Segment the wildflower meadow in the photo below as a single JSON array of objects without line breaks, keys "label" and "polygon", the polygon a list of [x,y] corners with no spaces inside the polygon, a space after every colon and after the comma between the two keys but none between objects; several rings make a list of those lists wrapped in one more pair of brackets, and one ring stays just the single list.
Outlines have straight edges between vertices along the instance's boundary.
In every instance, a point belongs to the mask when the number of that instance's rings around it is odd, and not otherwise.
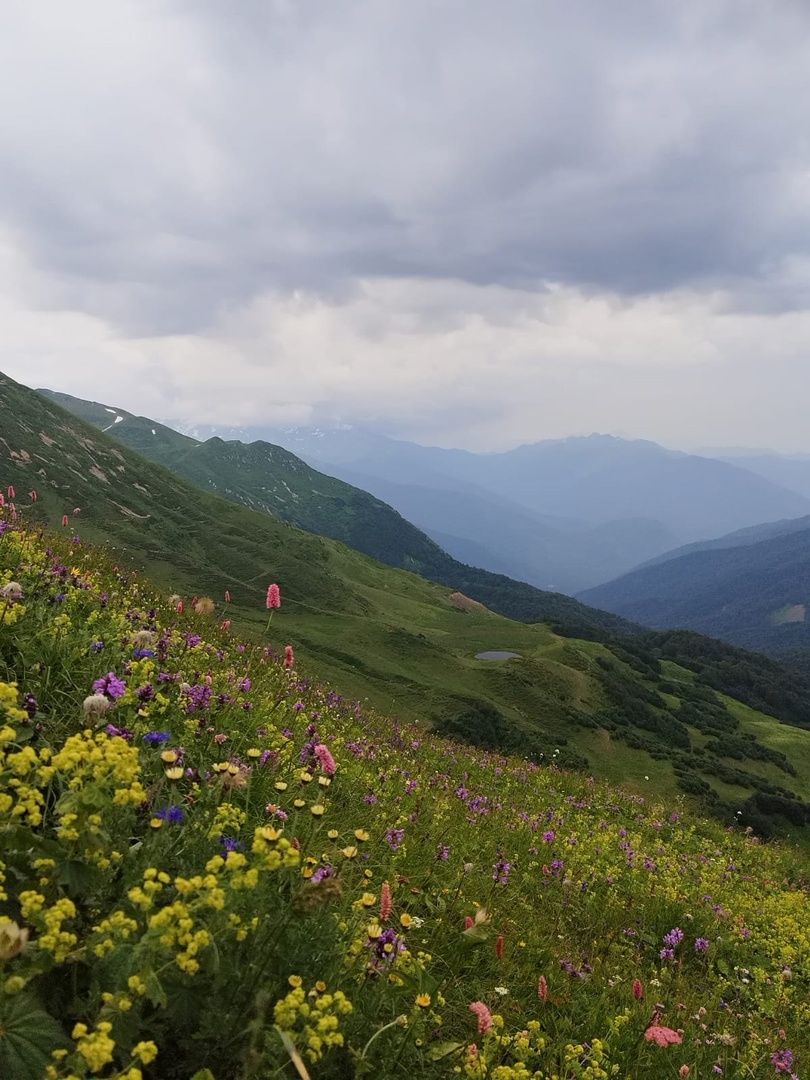
[{"label": "wildflower meadow", "polygon": [[268,625],[263,640],[241,641],[223,598],[167,597],[75,536],[26,529],[4,517],[0,526],[0,1078],[14,1080],[100,1077],[121,1080],[229,1080],[235,1078],[465,1077],[472,1080],[810,1077],[810,904],[806,865],[798,851],[576,774],[470,748],[368,712],[299,672],[307,657],[286,647],[284,585],[268,576]]}]

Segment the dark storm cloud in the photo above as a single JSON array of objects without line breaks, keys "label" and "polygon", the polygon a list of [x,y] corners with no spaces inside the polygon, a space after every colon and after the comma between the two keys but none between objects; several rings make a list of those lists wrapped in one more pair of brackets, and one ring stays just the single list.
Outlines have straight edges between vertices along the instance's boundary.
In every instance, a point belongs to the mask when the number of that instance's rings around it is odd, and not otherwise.
[{"label": "dark storm cloud", "polygon": [[688,286],[729,288],[772,309],[806,301],[804,279],[774,287],[774,274],[810,248],[810,152],[806,106],[810,84],[810,10],[804,4],[701,0],[672,3],[431,2],[279,3],[83,3],[67,6],[17,4],[8,12],[0,52],[3,84],[0,217],[46,279],[40,300],[93,312],[143,334],[206,328],[215,316],[269,289],[341,290],[355,278],[408,276],[525,286],[550,281],[631,295]]}]

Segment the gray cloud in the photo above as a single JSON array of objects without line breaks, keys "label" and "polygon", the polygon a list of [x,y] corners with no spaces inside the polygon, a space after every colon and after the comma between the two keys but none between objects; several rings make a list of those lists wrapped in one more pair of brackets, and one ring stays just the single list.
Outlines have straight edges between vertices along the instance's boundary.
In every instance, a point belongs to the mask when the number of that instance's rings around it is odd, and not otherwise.
[{"label": "gray cloud", "polygon": [[[193,397],[196,410],[260,408],[256,393],[299,360],[318,376],[275,404],[292,415],[362,417],[376,408],[370,393],[404,392],[402,366],[413,375],[402,406],[439,426],[456,396],[456,416],[467,416],[467,442],[492,403],[492,357],[497,355],[502,389],[488,439],[503,442],[518,421],[518,396],[564,394],[646,366],[657,372],[656,350],[696,388],[707,370],[747,364],[748,341],[772,341],[791,371],[804,355],[782,318],[810,308],[810,10],[802,0],[710,0],[556,3],[533,0],[350,0],[346,2],[81,0],[72,5],[32,5],[19,0],[6,6],[0,49],[0,225],[9,251],[10,337],[32,332],[25,311],[51,320],[49,351],[0,349],[1,363],[18,376],[76,386],[107,347],[112,385],[170,416],[173,396]],[[66,311],[99,324],[71,322],[87,359],[67,376],[59,327]],[[729,339],[724,317],[773,319]],[[224,364],[239,385],[233,399],[213,389]],[[559,295],[568,299],[565,319],[586,321],[560,330]],[[585,379],[579,333],[598,379]],[[620,406],[598,428],[628,424]],[[593,301],[604,303],[611,316],[594,319]],[[334,342],[335,369],[320,354]],[[666,317],[644,305],[659,297]],[[671,333],[682,352],[655,337]]]}]

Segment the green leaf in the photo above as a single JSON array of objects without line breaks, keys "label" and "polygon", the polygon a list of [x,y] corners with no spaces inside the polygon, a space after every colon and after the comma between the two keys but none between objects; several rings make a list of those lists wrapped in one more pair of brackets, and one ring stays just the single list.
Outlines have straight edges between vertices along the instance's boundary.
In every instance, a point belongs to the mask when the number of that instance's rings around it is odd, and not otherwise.
[{"label": "green leaf", "polygon": [[44,1011],[32,995],[22,993],[18,995],[0,999],[0,1076],[22,1080],[41,1080],[49,1062],[51,1052],[58,1047],[68,1045],[61,1027],[51,1015]]},{"label": "green leaf", "polygon": [[215,1080],[214,1074],[207,1067],[196,1072],[190,1080]]},{"label": "green leaf", "polygon": [[77,860],[66,860],[59,868],[58,880],[66,889],[71,896],[78,896],[87,895],[103,883],[103,874],[99,869]]},{"label": "green leaf", "polygon": [[430,1047],[427,1053],[427,1057],[432,1061],[438,1061],[464,1048],[465,1044],[457,1042],[442,1042]]},{"label": "green leaf", "polygon": [[168,1006],[168,997],[157,975],[152,969],[148,969],[142,976],[146,985],[146,996],[153,1005],[164,1008]]}]

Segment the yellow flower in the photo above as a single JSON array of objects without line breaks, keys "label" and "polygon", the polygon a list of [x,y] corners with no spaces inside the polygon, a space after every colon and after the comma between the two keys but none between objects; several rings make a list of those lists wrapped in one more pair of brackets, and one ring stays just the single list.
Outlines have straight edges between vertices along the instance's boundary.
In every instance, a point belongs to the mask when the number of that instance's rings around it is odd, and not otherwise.
[{"label": "yellow flower", "polygon": [[298,809],[303,808],[306,804],[305,799],[298,798],[293,801],[293,806]]},{"label": "yellow flower", "polygon": [[341,852],[346,859],[353,859],[357,856],[358,852],[357,848],[353,846],[348,846],[350,847],[343,848]]},{"label": "yellow flower", "polygon": [[422,1008],[426,1008],[430,1006],[431,1002],[431,997],[428,993],[424,993],[417,995],[415,1001],[418,1006]]},{"label": "yellow flower", "polygon": [[182,778],[184,771],[182,766],[175,766],[164,769],[164,771],[167,778],[171,780],[178,780]]},{"label": "yellow flower", "polygon": [[288,784],[283,781],[277,781],[274,786],[277,791],[283,791],[287,790]]},{"label": "yellow flower", "polygon": [[368,892],[364,892],[360,899],[360,903],[365,907],[372,907],[376,904],[377,898],[374,894]]},{"label": "yellow flower", "polygon": [[155,1043],[151,1041],[142,1041],[136,1044],[132,1050],[132,1056],[138,1059],[144,1064],[149,1064],[157,1058],[158,1049]]},{"label": "yellow flower", "polygon": [[322,804],[317,804],[310,807],[311,813],[315,816],[321,816],[325,813],[325,808]]},{"label": "yellow flower", "polygon": [[409,928],[412,924],[412,917],[407,913],[402,913],[400,916],[400,923],[405,929]]},{"label": "yellow flower", "polygon": [[334,840],[338,838],[339,834],[338,830],[334,829],[330,829],[327,834],[327,835],[330,840]]},{"label": "yellow flower", "polygon": [[161,752],[161,760],[165,763],[172,764],[178,760],[178,753],[174,750],[165,750]]},{"label": "yellow flower", "polygon": [[355,838],[359,841],[368,841],[371,835],[366,831],[362,829],[357,829],[354,833]]},{"label": "yellow flower", "polygon": [[295,989],[302,986],[303,980],[301,976],[297,975],[290,975],[288,978],[288,982],[291,987]]}]

